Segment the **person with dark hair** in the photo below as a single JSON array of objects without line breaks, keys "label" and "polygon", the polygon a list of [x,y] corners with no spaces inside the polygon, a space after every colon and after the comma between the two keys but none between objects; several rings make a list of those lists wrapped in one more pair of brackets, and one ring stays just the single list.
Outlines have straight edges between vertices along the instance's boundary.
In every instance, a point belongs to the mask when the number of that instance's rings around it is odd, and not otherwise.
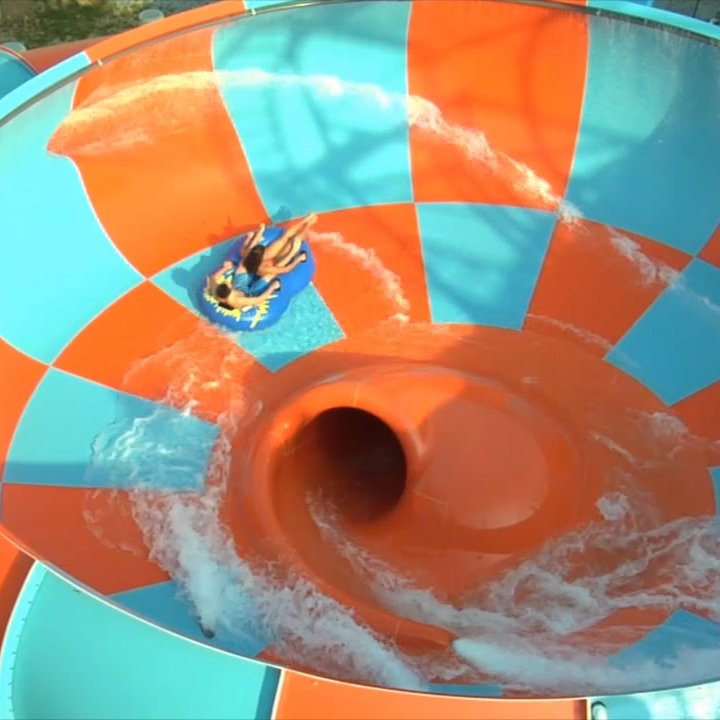
[{"label": "person with dark hair", "polygon": [[251,296],[233,287],[227,282],[222,282],[217,284],[214,289],[214,293],[218,300],[220,307],[229,310],[241,309],[260,305],[264,302],[269,299],[271,295],[279,289],[280,285],[279,281],[273,280],[262,293],[256,296]]},{"label": "person with dark hair", "polygon": [[265,247],[260,245],[255,245],[246,254],[242,262],[242,268],[251,275],[257,276],[259,277],[265,254]]},{"label": "person with dark hair", "polygon": [[236,265],[230,261],[225,261],[221,267],[209,278],[210,284],[210,289],[213,295],[219,297],[217,294],[219,286],[224,284],[230,286],[231,286],[234,280],[237,269]]},{"label": "person with dark hair", "polygon": [[249,235],[241,251],[243,269],[251,275],[260,278],[267,282],[279,275],[287,274],[307,259],[305,253],[300,253],[301,244],[307,239],[308,231],[317,221],[318,217],[316,213],[312,213],[305,218],[289,228],[276,240],[265,246],[258,244],[262,241],[265,228],[262,224],[257,231]]},{"label": "person with dark hair", "polygon": [[270,297],[280,286],[279,280],[271,281],[263,292],[257,296],[252,296],[234,287],[234,283],[238,269],[231,261],[226,261],[220,269],[210,277],[210,291],[219,301],[220,307],[229,310],[245,308],[259,305]]}]

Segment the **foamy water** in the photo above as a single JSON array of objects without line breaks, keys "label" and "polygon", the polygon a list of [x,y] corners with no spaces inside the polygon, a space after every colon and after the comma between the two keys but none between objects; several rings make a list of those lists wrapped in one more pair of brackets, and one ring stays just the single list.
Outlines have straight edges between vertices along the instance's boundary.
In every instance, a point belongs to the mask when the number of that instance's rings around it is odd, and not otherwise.
[{"label": "foamy water", "polygon": [[642,250],[640,244],[635,240],[611,227],[610,234],[611,244],[618,254],[634,265],[638,272],[641,284],[649,286],[659,283],[665,286],[673,285],[677,280],[679,273],[664,262],[650,259]]},{"label": "foamy water", "polygon": [[527,313],[527,317],[548,325],[555,327],[575,337],[583,343],[597,347],[606,352],[612,348],[612,344],[604,338],[585,329],[549,316],[531,313]]},{"label": "foamy water", "polygon": [[[229,650],[269,644],[289,663],[308,663],[320,671],[383,686],[420,690],[425,683],[389,643],[356,621],[350,611],[301,578],[279,585],[265,564],[254,558],[239,557],[231,531],[221,521],[220,512],[227,490],[233,437],[258,415],[258,403],[227,372],[240,359],[224,351],[210,364],[200,350],[188,352],[183,342],[160,353],[161,361],[174,360],[178,368],[165,399],[169,406],[141,420],[132,419],[111,424],[95,441],[89,475],[111,466],[124,475],[122,485],[131,487],[132,515],[142,532],[149,557],[168,572],[195,610],[199,626],[216,635]],[[205,396],[209,390],[228,398],[226,408],[217,419],[219,436],[199,445],[195,422],[188,410],[196,397]],[[106,518],[91,505],[86,513],[86,521],[104,543],[113,542],[102,532]],[[183,486],[197,484],[194,492],[174,492],[165,488],[178,482],[179,475]],[[130,376],[142,375],[144,363],[157,360],[151,357],[132,370]],[[200,347],[213,338],[200,338]],[[113,512],[112,505],[104,507],[104,512]]]},{"label": "foamy water", "polygon": [[[720,617],[720,543],[717,518],[685,519],[658,526],[652,511],[643,515],[625,494],[610,493],[597,502],[603,520],[578,529],[549,542],[500,577],[472,592],[460,607],[441,603],[429,588],[416,588],[412,581],[355,544],[339,529],[337,515],[317,498],[310,498],[311,512],[326,541],[338,549],[339,553],[366,575],[374,578],[373,589],[380,604],[401,616],[446,628],[459,636],[453,648],[473,666],[512,690],[554,693],[626,692],[643,688],[648,689],[712,678],[720,661],[720,647],[702,650],[681,648],[676,656],[659,663],[638,659],[624,665],[607,661],[604,655],[622,645],[616,633],[604,648],[601,636],[586,644],[572,644],[572,634],[587,631],[622,610],[637,609],[670,611],[681,607],[716,618]],[[598,549],[607,557],[602,570],[585,560]],[[649,573],[663,579],[648,589],[638,580]],[[451,678],[459,667],[452,663],[434,670]]]},{"label": "foamy water", "polygon": [[594,432],[592,435],[593,439],[600,443],[633,465],[637,464],[637,460],[632,454],[613,439],[599,432]]},{"label": "foamy water", "polygon": [[[183,341],[140,363],[128,378],[142,376],[145,365],[173,366],[174,374],[162,408],[148,418],[119,421],[95,439],[93,469],[113,468],[131,488],[132,516],[142,531],[148,555],[171,575],[196,613],[199,625],[213,632],[223,646],[236,650],[268,644],[289,663],[309,664],[320,672],[389,687],[423,689],[431,679],[453,682],[471,667],[510,690],[557,694],[565,692],[618,692],[676,684],[709,676],[720,661],[720,649],[682,651],[661,666],[640,660],[624,670],[603,658],[627,644],[622,633],[593,638],[592,644],[572,639],[625,609],[670,611],[682,608],[720,620],[720,539],[716,518],[684,519],[664,524],[631,474],[598,501],[599,520],[549,541],[489,582],[481,579],[460,604],[446,604],[414,577],[402,574],[358,544],[342,530],[336,511],[320,496],[308,498],[308,509],[326,542],[371,581],[378,604],[397,615],[447,629],[458,637],[455,657],[410,658],[358,621],[353,613],[300,577],[279,584],[269,568],[256,558],[239,556],[231,531],[221,521],[220,511],[227,492],[233,438],[256,420],[263,407],[242,380],[243,354],[231,344],[216,345],[220,336],[202,327],[195,342]],[[683,424],[664,413],[636,413],[632,418],[657,437],[660,449],[693,439]],[[210,393],[226,402],[216,420],[220,430],[217,440],[198,435],[190,409]],[[104,541],[105,518],[90,507],[86,519]],[[604,562],[594,561],[599,548]]]},{"label": "foamy water", "polygon": [[339,232],[327,232],[323,233],[310,233],[311,244],[329,248],[332,251],[349,259],[356,267],[373,278],[374,285],[379,288],[393,307],[395,312],[388,318],[403,323],[409,322],[410,303],[406,297],[403,290],[400,277],[385,266],[373,249],[363,248],[346,240]]}]

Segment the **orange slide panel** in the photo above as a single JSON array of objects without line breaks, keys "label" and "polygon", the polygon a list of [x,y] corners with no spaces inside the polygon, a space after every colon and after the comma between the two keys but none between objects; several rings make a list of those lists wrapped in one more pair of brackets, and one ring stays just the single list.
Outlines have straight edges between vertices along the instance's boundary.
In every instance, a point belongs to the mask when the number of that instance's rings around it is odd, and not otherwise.
[{"label": "orange slide panel", "polygon": [[[443,121],[465,135],[458,144],[447,143],[440,134],[427,132],[423,123],[414,123],[410,133],[416,201],[492,203],[549,210],[555,209],[565,190],[574,154],[584,92],[588,38],[586,18],[579,13],[489,0],[456,4],[427,1],[414,4],[408,43],[408,69],[409,93],[432,102],[442,113]],[[549,185],[537,184],[521,170],[524,163]],[[489,154],[485,162],[478,162],[476,155],[464,149],[469,141],[481,153]],[[467,68],[473,68],[473,83],[467,83]],[[482,133],[474,133],[468,128],[482,128]]]},{"label": "orange slide panel", "polygon": [[[42,486],[4,483],[2,488],[3,524],[9,532],[17,535],[41,559],[59,567],[80,582],[108,595],[167,580],[168,576],[160,567],[140,553],[136,554],[131,550],[144,548],[141,532],[132,518],[130,501],[126,492],[80,488]],[[130,552],[118,552],[118,544]]]},{"label": "orange slide panel", "polygon": [[436,720],[442,718],[446,720],[536,720],[541,717],[556,720],[584,720],[587,715],[585,700],[550,700],[546,701],[504,700],[435,696],[349,685],[287,671],[283,676],[274,716],[275,720],[366,720],[371,717],[386,720]]},{"label": "orange slide panel", "polygon": [[[416,211],[412,203],[355,208],[321,214],[317,226],[318,236],[314,241],[317,270],[314,283],[346,333],[350,335],[367,331],[394,316],[404,315],[413,322],[429,322],[430,314]],[[367,254],[358,254],[358,247],[342,238],[362,238],[362,245]],[[356,270],[359,256],[365,272],[359,274]],[[386,284],[378,283],[377,276],[389,279]],[[377,292],[378,286],[387,289],[383,292]]]},{"label": "orange slide panel", "polygon": [[[652,492],[652,502],[668,519],[712,513],[715,504],[702,446],[684,448],[661,468],[643,463],[658,454],[655,441],[639,430],[627,408],[640,415],[661,412],[664,406],[651,393],[617,369],[570,344],[560,349],[561,339],[538,334],[530,345],[523,334],[455,325],[432,339],[415,329],[395,327],[390,338],[379,332],[358,338],[348,338],[296,361],[272,385],[273,397],[263,397],[266,407],[279,400],[283,388],[312,387],[306,393],[285,398],[278,410],[261,421],[256,434],[237,436],[233,450],[237,457],[254,459],[236,464],[226,504],[228,523],[237,533],[251,521],[254,533],[265,541],[258,551],[272,561],[282,558],[291,568],[301,568],[322,591],[355,610],[357,616],[410,654],[429,651],[445,653],[453,638],[448,630],[403,619],[377,605],[367,591],[370,570],[348,563],[334,547],[322,541],[305,499],[321,493],[337,510],[336,527],[382,562],[426,586],[443,590],[443,601],[454,602],[473,589],[479,577],[489,579],[501,573],[508,556],[595,518],[605,476],[619,464],[613,448],[591,439],[594,426],[615,421],[615,438],[639,460],[634,472]],[[363,483],[346,483],[353,469],[337,460],[359,454],[370,437],[385,459],[373,476],[384,492],[365,492]],[[605,650],[627,645],[628,637],[639,638],[650,618],[642,608],[609,617]],[[408,473],[397,474],[394,445],[361,413],[323,414],[329,408],[359,409],[383,420],[403,447]],[[468,454],[476,451],[458,427],[479,427],[488,445],[483,458],[486,474],[468,473]],[[551,404],[524,385],[522,397],[532,397],[535,410],[527,411],[515,379],[532,376],[553,400]],[[256,501],[251,512],[238,515],[237,487],[248,488]],[[599,571],[607,560],[604,554],[587,547],[582,560]],[[393,506],[398,476],[405,477],[406,502]],[[544,462],[537,461],[533,444],[522,441],[526,428],[542,447]],[[495,521],[497,507],[515,521],[508,529]],[[567,442],[582,450],[586,461],[581,469]],[[431,370],[432,352],[443,367],[463,374]],[[682,471],[688,493],[677,495],[677,476]],[[427,448],[443,462],[428,463],[423,454]],[[503,387],[475,380],[492,375]],[[334,369],[333,381],[320,381],[330,366]],[[479,674],[465,682],[490,682],[490,678]],[[479,526],[468,532],[469,517]],[[416,373],[412,364],[427,361]],[[451,401],[460,397],[465,401],[460,407]],[[263,655],[272,661],[274,648]]]},{"label": "orange slide panel", "polygon": [[[585,350],[602,358],[667,287],[668,281],[660,272],[653,282],[643,281],[642,266],[627,261],[623,254],[608,252],[614,237],[622,237],[637,244],[640,253],[658,266],[680,272],[691,259],[686,254],[648,238],[587,220],[576,220],[571,223],[557,223],[545,262],[536,287],[524,327],[529,330],[582,344]],[[583,327],[587,332],[581,335],[568,331],[568,327]]]}]

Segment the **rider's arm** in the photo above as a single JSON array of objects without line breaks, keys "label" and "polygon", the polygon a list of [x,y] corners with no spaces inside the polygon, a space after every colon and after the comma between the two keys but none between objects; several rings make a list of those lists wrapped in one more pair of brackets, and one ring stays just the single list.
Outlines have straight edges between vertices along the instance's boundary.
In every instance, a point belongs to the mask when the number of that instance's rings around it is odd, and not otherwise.
[{"label": "rider's arm", "polygon": [[224,281],[226,273],[230,270],[234,268],[234,264],[230,261],[226,261],[218,271],[213,275],[213,279],[216,284],[220,284]]},{"label": "rider's arm", "polygon": [[279,289],[280,285],[279,281],[275,280],[259,296],[244,296],[236,300],[232,303],[233,307],[241,309],[242,308],[256,306],[267,300],[275,291]]},{"label": "rider's arm", "polygon": [[256,305],[260,304],[268,299],[275,292],[279,289],[280,285],[279,281],[273,280],[269,286],[259,295],[252,298],[247,298],[253,302],[250,304]]}]

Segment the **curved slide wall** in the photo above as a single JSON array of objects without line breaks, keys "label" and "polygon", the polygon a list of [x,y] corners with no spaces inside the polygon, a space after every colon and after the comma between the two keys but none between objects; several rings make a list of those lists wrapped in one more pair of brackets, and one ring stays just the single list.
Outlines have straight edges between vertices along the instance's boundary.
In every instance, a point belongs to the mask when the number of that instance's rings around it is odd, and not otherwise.
[{"label": "curved slide wall", "polygon": [[[497,697],[619,692],[710,680],[719,631],[713,613],[718,428],[714,420],[720,352],[716,331],[719,156],[717,47],[708,40],[567,7],[446,2],[329,4],[271,11],[179,33],[88,69],[94,63],[162,31],[162,24],[101,43],[6,97],[4,112],[41,89],[41,83],[82,72],[0,127],[3,261],[0,265],[3,415],[2,524],[38,556],[118,604],[174,632],[232,652],[371,684]],[[268,332],[228,338],[197,319],[195,291],[231,236],[261,220],[286,221],[311,211],[321,214],[312,242],[319,274],[279,324]],[[242,8],[227,3],[164,22],[166,32],[224,17]],[[53,299],[27,290],[36,267],[51,274]],[[346,461],[366,457],[365,470]]]},{"label": "curved slide wall", "polygon": [[34,68],[24,59],[9,49],[0,45],[0,98],[12,91],[37,74]]}]

